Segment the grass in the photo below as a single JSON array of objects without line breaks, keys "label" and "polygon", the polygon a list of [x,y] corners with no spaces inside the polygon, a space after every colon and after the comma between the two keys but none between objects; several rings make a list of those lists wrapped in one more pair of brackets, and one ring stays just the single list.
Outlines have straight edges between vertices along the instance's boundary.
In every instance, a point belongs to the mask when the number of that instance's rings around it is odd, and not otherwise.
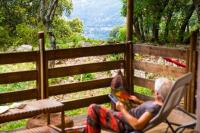
[{"label": "grass", "polygon": [[25,127],[26,125],[27,120],[21,120],[17,121],[11,122],[0,124],[0,131],[7,131],[19,128]]},{"label": "grass", "polygon": [[144,87],[136,86],[135,85],[134,91],[141,94],[149,96],[152,96],[152,91],[149,89]]}]

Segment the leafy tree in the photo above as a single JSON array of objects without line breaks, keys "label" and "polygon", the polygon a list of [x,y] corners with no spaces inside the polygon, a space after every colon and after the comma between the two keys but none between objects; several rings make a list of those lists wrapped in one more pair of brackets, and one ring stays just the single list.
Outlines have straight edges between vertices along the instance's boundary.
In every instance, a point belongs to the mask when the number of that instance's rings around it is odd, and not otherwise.
[{"label": "leafy tree", "polygon": [[[187,35],[191,32],[191,27],[194,27],[196,19],[191,19],[194,14],[194,5],[196,4],[193,4],[192,0],[135,0],[134,16],[133,21],[133,26],[135,35],[139,40],[144,41],[151,41],[178,42],[184,42],[185,38],[187,39]],[[126,16],[126,14],[127,0],[121,0],[123,4],[121,11],[122,16]]]},{"label": "leafy tree", "polygon": [[66,15],[69,15],[71,13],[72,7],[72,1],[70,0],[40,0],[40,19],[43,23],[45,25],[47,32],[50,28],[50,24],[51,25],[53,21],[55,16],[62,16],[64,11]]}]

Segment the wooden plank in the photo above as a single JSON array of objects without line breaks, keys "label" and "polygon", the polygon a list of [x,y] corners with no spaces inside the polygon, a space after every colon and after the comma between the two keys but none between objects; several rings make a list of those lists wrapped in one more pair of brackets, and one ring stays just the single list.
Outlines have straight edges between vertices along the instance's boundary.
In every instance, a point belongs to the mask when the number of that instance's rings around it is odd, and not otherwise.
[{"label": "wooden plank", "polygon": [[134,57],[133,56],[133,44],[130,42],[129,41],[126,45],[125,61],[124,65],[125,63],[124,71],[125,69],[124,73],[125,77],[124,75],[127,84],[125,86],[126,90],[131,94],[132,94],[134,90],[133,89],[133,85],[134,87],[133,82],[133,76],[131,75],[134,75],[133,62]]},{"label": "wooden plank", "polygon": [[193,75],[192,79],[190,94],[190,100],[189,104],[190,106],[189,110],[191,113],[195,113],[195,99],[197,84],[196,82],[197,78],[197,65],[198,61],[197,58],[198,60],[197,55],[198,55],[197,52],[197,36],[198,32],[196,31],[194,32],[193,32],[190,40],[191,52],[192,50],[191,57],[192,58],[191,61],[193,61],[189,63],[191,63],[191,67],[192,77]]},{"label": "wooden plank", "polygon": [[175,48],[171,48],[161,47],[149,45],[139,44],[135,44],[134,47],[134,53],[137,53],[144,54],[157,56],[168,57],[172,57],[176,58],[185,59],[187,58],[186,50],[182,49]]},{"label": "wooden plank", "polygon": [[99,88],[102,88],[109,87],[111,82],[112,78],[106,78],[108,79],[103,79],[90,81],[77,83],[69,84],[62,85],[50,86],[49,89],[49,96],[57,95],[62,94],[72,93],[82,91],[91,90]]},{"label": "wooden plank", "polygon": [[133,78],[135,85],[144,87],[148,88],[152,90],[154,90],[154,81],[149,79],[140,78],[138,77],[134,77],[134,80]]},{"label": "wooden plank", "polygon": [[[185,110],[188,110],[187,105],[188,107],[188,102],[187,97],[188,99],[188,93],[190,89],[190,85],[186,86],[188,87],[187,91],[184,97],[184,106]],[[187,72],[189,72],[190,62],[190,51],[188,47],[186,54],[187,52],[186,66],[187,64],[186,71]]]},{"label": "wooden plank", "polygon": [[43,99],[48,98],[48,88],[47,90],[48,86],[48,60],[46,55],[45,46],[45,41],[44,32],[42,31],[38,33],[39,40],[39,44],[40,58],[40,73],[39,77],[40,75],[41,85],[41,98]]},{"label": "wooden plank", "polygon": [[39,56],[38,52],[36,51],[32,51],[34,52],[27,52],[11,53],[1,53],[0,56],[1,61],[0,59],[0,65],[5,64],[11,64],[18,63],[31,62],[35,62],[37,60],[37,56]]},{"label": "wooden plank", "polygon": [[187,71],[187,70],[183,68],[179,68],[170,66],[155,64],[144,62],[138,61],[134,61],[134,68],[140,70],[152,73],[160,74],[164,76],[178,77],[186,73]]},{"label": "wooden plank", "polygon": [[55,50],[51,50],[47,51],[47,54],[48,60],[65,59],[70,58],[87,57],[88,56],[96,56],[110,54],[124,53],[125,49],[125,44],[121,43],[123,44],[115,44],[99,46],[90,47],[76,48],[65,49]]},{"label": "wooden plank", "polygon": [[41,75],[41,67],[40,58],[38,55],[38,60],[36,62],[36,70],[38,74],[36,81],[36,85],[38,94],[38,98],[36,99],[41,99],[42,98],[41,91],[42,91],[41,88],[41,82],[42,84]]},{"label": "wooden plank", "polygon": [[127,12],[127,16],[126,19],[127,21],[126,26],[127,24],[126,28],[127,26],[126,35],[126,41],[132,41],[133,39],[133,22],[134,8],[134,0],[127,0],[127,10],[126,8]]},{"label": "wooden plank", "polygon": [[200,48],[199,46],[198,52],[198,56],[197,71],[197,82],[198,80],[197,85],[197,92],[196,103],[197,111],[196,109],[197,121],[197,128],[196,126],[197,131],[200,131],[200,81],[199,83],[200,79]]},{"label": "wooden plank", "polygon": [[36,80],[37,78],[37,72],[36,70],[32,70],[30,71],[24,71],[18,72],[6,73],[0,74],[0,84],[16,83],[18,82],[29,81]]},{"label": "wooden plank", "polygon": [[103,96],[92,97],[84,99],[75,100],[73,101],[63,102],[65,110],[69,110],[76,109],[84,107],[88,107],[89,105],[94,103],[98,104],[102,104],[105,103],[110,102],[110,100],[107,95],[101,95]]},{"label": "wooden plank", "polygon": [[124,62],[125,61],[112,61],[110,62],[96,63],[80,65],[64,67],[56,68],[53,69],[49,69],[48,77],[50,78],[54,78],[68,76],[80,74],[86,73],[99,72],[111,70],[118,69],[120,68],[120,64]]},{"label": "wooden plank", "polygon": [[28,89],[30,90],[25,90],[12,92],[4,93],[0,93],[0,104],[3,104],[8,103],[21,101],[25,100],[36,99],[37,97],[37,89]]}]

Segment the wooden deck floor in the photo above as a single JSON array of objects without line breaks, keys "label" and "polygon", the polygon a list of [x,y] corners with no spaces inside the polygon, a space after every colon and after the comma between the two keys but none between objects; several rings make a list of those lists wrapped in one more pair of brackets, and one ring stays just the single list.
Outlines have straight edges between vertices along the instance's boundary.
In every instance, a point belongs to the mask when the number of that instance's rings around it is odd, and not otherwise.
[{"label": "wooden deck floor", "polygon": [[[168,124],[162,123],[161,124],[154,128],[148,131],[147,133],[166,133],[167,125]],[[75,125],[76,126],[83,125],[84,121],[86,120],[86,116],[84,115],[80,116],[77,116],[73,118]],[[183,132],[184,133],[195,133],[195,131],[190,129],[188,129]],[[106,131],[102,131],[102,133],[111,133],[107,131]],[[169,128],[168,133],[172,133]]]}]

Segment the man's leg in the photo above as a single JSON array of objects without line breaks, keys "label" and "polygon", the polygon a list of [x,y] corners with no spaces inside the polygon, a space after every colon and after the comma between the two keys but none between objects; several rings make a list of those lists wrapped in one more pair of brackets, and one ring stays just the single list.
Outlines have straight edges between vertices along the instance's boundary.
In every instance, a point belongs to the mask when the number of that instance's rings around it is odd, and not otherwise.
[{"label": "man's leg", "polygon": [[113,111],[112,111],[95,104],[93,104],[88,107],[87,125],[86,129],[88,133],[100,133],[101,131],[101,127],[112,130],[112,131],[119,132],[123,129],[120,128],[123,128],[122,124],[117,117],[121,118],[122,117],[121,113],[115,113],[115,115]]}]

